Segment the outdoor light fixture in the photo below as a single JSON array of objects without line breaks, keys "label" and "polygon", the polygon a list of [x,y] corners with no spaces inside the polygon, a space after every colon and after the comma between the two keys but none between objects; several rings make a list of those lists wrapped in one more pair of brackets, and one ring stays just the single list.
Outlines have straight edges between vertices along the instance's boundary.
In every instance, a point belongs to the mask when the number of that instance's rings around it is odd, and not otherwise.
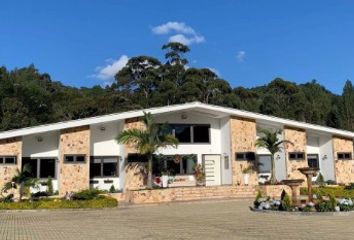
[{"label": "outdoor light fixture", "polygon": [[39,136],[36,137],[37,142],[42,142],[43,141],[43,137]]},{"label": "outdoor light fixture", "polygon": [[324,155],[322,158],[322,160],[326,160],[328,158],[327,155]]},{"label": "outdoor light fixture", "polygon": [[100,126],[100,130],[103,131],[107,130],[106,129],[105,126]]}]

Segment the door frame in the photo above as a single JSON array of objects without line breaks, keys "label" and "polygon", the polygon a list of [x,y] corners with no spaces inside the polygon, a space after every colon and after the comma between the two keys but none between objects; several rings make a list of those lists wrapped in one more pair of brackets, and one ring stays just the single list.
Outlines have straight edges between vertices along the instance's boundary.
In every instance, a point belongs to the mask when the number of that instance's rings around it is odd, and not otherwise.
[{"label": "door frame", "polygon": [[320,170],[320,163],[319,154],[317,153],[307,153],[306,155],[307,163],[308,165],[308,160],[309,158],[308,157],[312,155],[312,156],[316,156],[317,158],[317,165],[319,166],[317,166]]}]

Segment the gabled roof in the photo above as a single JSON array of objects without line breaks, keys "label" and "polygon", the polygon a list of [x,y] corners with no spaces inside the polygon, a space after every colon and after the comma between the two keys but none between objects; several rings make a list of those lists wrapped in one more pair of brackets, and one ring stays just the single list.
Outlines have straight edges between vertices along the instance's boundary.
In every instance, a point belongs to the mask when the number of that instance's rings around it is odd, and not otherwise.
[{"label": "gabled roof", "polygon": [[267,122],[271,124],[278,124],[292,127],[301,128],[312,131],[318,131],[324,133],[346,137],[350,138],[354,138],[354,132],[316,125],[282,118],[236,109],[206,104],[199,102],[192,102],[188,103],[138,110],[130,111],[99,116],[75,120],[61,122],[13,130],[0,132],[0,139],[30,135],[53,131],[57,131],[63,129],[88,125],[104,123],[143,116],[144,112],[149,112],[153,114],[159,114],[175,112],[192,111],[206,113],[211,113],[213,117],[236,116],[254,119],[257,121]]}]

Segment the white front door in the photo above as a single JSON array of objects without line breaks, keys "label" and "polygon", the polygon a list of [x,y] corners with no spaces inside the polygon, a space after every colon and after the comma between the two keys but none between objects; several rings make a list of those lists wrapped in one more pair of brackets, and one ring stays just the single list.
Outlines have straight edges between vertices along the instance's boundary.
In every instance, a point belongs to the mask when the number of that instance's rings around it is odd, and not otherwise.
[{"label": "white front door", "polygon": [[205,178],[206,186],[212,186],[221,185],[221,173],[220,175],[221,170],[220,168],[221,156],[219,155],[203,155],[203,162],[205,174]]}]

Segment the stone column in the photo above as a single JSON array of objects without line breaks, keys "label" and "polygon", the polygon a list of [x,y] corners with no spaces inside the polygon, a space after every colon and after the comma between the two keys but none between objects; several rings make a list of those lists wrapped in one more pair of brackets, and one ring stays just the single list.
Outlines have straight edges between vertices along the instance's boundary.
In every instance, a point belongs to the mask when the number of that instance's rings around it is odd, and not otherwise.
[{"label": "stone column", "polygon": [[[335,163],[334,162],[335,168],[335,175],[337,183],[346,184],[354,182],[354,170],[353,149],[353,140],[351,139],[345,138],[338,136],[333,136],[332,140],[333,146],[333,151]],[[337,152],[347,152],[352,153],[352,159],[348,160],[338,160]]]},{"label": "stone column", "polygon": [[[230,117],[231,145],[232,172],[233,185],[243,185],[243,178],[242,169],[255,165],[255,161],[242,161],[236,160],[236,155],[235,157],[236,152],[256,152],[256,145],[255,147],[256,140],[256,124],[255,120],[237,117]],[[258,185],[258,177],[256,171],[255,173],[250,174],[249,185]]]}]

